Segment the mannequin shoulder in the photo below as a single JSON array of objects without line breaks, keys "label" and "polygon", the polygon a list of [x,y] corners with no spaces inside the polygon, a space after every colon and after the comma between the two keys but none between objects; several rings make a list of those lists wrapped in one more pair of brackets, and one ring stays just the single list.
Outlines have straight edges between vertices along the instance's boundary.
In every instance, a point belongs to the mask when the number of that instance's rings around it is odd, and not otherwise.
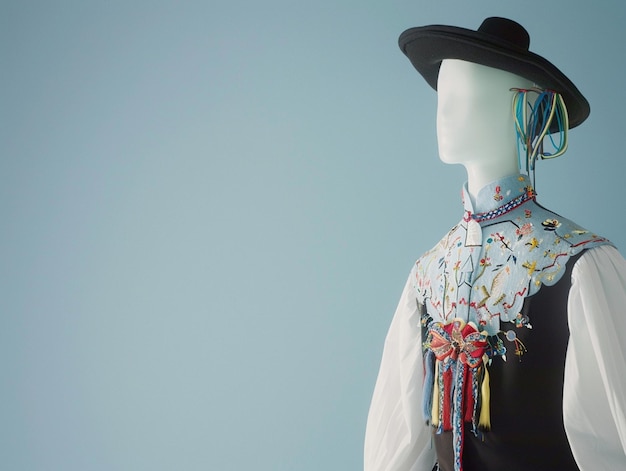
[{"label": "mannequin shoulder", "polygon": [[552,242],[556,245],[562,244],[569,247],[572,255],[578,253],[583,250],[603,246],[614,246],[609,240],[593,231],[582,226],[573,220],[558,214],[538,204],[534,204],[530,209],[526,209],[528,219],[532,224],[536,233],[544,235],[548,239],[552,239]]},{"label": "mannequin shoulder", "polygon": [[460,223],[453,227],[430,249],[422,254],[415,263],[416,266],[424,266],[429,264],[433,261],[439,260],[442,257],[448,252],[453,245],[457,244],[463,230]]}]

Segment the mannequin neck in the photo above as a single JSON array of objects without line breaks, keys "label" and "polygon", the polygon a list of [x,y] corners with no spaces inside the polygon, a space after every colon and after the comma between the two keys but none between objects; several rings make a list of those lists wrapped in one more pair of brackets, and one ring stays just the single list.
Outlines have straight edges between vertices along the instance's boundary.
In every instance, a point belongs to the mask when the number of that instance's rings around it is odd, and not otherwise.
[{"label": "mannequin neck", "polygon": [[487,185],[492,182],[509,176],[518,174],[519,170],[516,153],[512,154],[504,149],[500,151],[490,146],[486,151],[493,152],[493,155],[487,156],[483,155],[484,159],[474,159],[473,161],[463,164],[467,172],[467,188],[470,195],[474,200],[477,196],[479,191]]}]

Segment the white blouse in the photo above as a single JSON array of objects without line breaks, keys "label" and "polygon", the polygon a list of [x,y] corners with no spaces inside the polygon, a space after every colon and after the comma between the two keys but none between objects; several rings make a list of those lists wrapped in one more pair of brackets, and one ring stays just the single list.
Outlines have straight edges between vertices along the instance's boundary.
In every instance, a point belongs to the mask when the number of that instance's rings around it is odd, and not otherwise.
[{"label": "white blouse", "polygon": [[[606,245],[587,250],[577,261],[572,272],[572,282],[568,302],[568,318],[570,333],[565,369],[563,408],[565,428],[573,454],[581,471],[602,470],[613,471],[626,470],[626,261],[614,247]],[[405,286],[386,338],[380,367],[367,420],[364,453],[364,471],[431,471],[436,461],[431,428],[425,424],[421,414],[423,369],[420,319],[411,277]]]}]

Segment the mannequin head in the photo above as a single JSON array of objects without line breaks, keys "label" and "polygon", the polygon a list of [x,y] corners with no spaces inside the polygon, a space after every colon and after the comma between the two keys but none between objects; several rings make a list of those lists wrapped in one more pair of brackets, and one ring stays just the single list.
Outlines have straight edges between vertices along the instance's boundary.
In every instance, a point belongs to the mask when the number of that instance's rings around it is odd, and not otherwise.
[{"label": "mannequin head", "polygon": [[468,173],[468,189],[471,195],[475,195],[486,183],[519,172],[515,126],[512,106],[515,88],[526,89],[533,87],[533,82],[509,72],[457,59],[444,59],[441,65],[437,85],[438,97],[437,120],[437,133],[440,158],[444,163],[456,163],[464,165]]}]

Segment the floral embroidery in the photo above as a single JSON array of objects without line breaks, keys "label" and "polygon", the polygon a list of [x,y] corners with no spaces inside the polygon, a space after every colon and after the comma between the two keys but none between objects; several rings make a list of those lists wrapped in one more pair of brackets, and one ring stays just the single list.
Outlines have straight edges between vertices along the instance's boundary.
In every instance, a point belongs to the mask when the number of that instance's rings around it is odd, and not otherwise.
[{"label": "floral embroidery", "polygon": [[532,237],[529,242],[526,242],[525,246],[529,246],[529,250],[531,251],[539,246],[540,243],[537,238],[533,237]]},{"label": "floral embroidery", "polygon": [[[534,202],[535,193],[525,177],[516,175],[484,189],[478,194],[477,207],[488,211],[476,212],[469,197],[464,196],[466,215],[437,246],[420,258],[415,267],[416,287],[419,301],[426,305],[427,311],[432,318],[445,324],[458,317],[484,327],[490,336],[499,334],[502,322],[514,322],[522,307],[525,298],[537,292],[543,284],[552,285],[559,280],[570,257],[589,247],[610,243],[605,239],[594,235],[563,218],[556,219],[554,214]],[[493,195],[497,186],[499,194],[509,195],[498,207],[488,195]],[[474,232],[471,245],[468,245],[468,229]]]},{"label": "floral embroidery", "polygon": [[504,198],[501,194],[501,188],[500,186],[496,186],[495,191],[494,200],[496,201],[500,201]]},{"label": "floral embroidery", "polygon": [[530,223],[526,223],[521,227],[516,229],[516,235],[520,238],[524,236],[528,235],[532,232],[533,228],[532,224]]},{"label": "floral embroidery", "polygon": [[545,228],[545,230],[552,230],[552,231],[559,227],[561,225],[557,219],[546,219],[546,220],[542,222],[542,224]]},{"label": "floral embroidery", "polygon": [[535,260],[536,261],[529,262],[525,262],[525,263],[521,265],[528,270],[529,275],[532,275],[536,269],[537,261]]},{"label": "floral embroidery", "polygon": [[532,330],[532,326],[529,321],[528,317],[523,315],[519,312],[518,314],[514,320],[515,325],[517,328],[526,327]]}]

